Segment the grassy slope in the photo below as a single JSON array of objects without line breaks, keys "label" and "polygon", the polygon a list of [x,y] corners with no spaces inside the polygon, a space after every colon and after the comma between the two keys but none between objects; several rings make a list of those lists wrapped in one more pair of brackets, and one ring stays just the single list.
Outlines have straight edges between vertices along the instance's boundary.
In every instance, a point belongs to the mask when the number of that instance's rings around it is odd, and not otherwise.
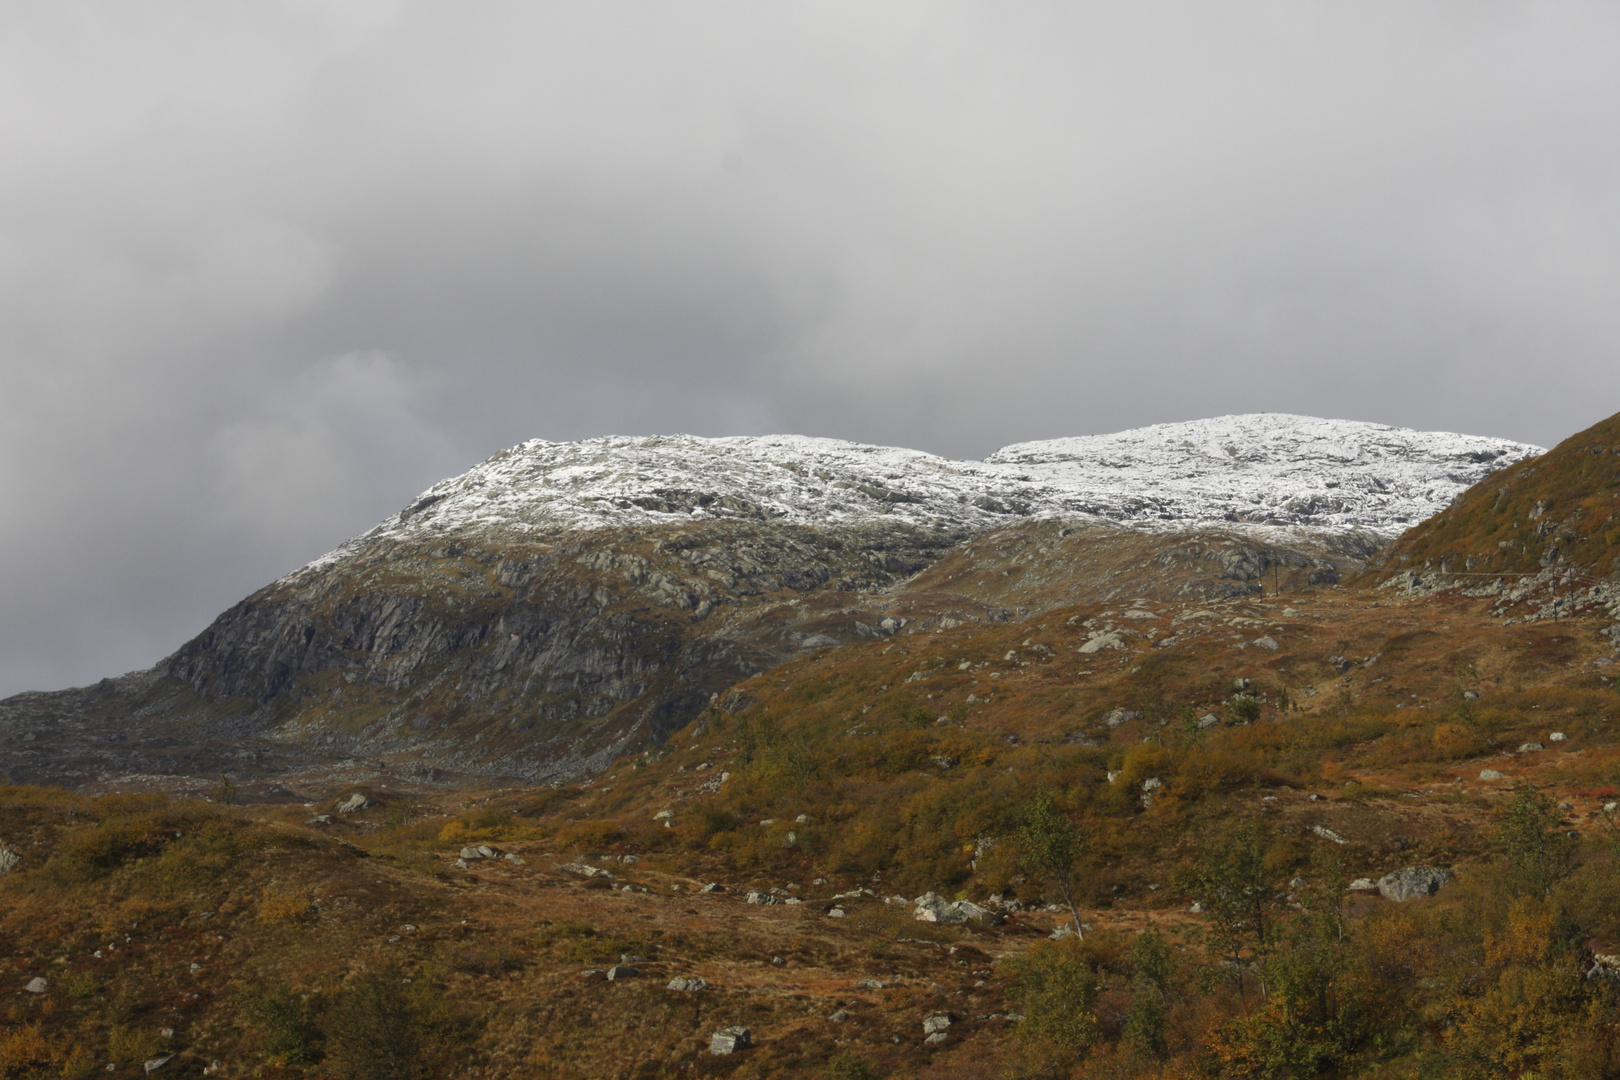
[{"label": "grassy slope", "polygon": [[[439,1076],[819,1075],[850,1053],[881,1075],[1002,1076],[1017,1058],[1007,961],[1043,939],[1055,916],[1022,915],[1000,928],[931,927],[872,897],[840,901],[847,918],[828,918],[833,894],[862,884],[878,894],[1015,895],[1030,903],[1053,899],[1012,858],[1011,823],[1030,789],[1050,786],[1093,837],[1084,900],[1106,991],[1099,1003],[1108,1061],[1128,992],[1128,936],[1151,920],[1168,931],[1192,980],[1203,926],[1171,882],[1197,858],[1197,841],[1247,819],[1265,828],[1267,870],[1281,885],[1325,845],[1313,824],[1349,839],[1338,851],[1354,876],[1423,862],[1457,867],[1465,882],[1426,910],[1464,912],[1490,875],[1486,834],[1507,785],[1477,780],[1482,766],[1535,781],[1574,803],[1568,826],[1587,835],[1593,867],[1602,863],[1594,811],[1620,781],[1620,751],[1611,725],[1619,703],[1593,622],[1502,627],[1475,602],[1446,597],[1390,603],[1350,590],[1317,590],[1264,601],[1149,606],[1156,617],[1125,619],[1122,607],[1057,610],[1022,623],[965,626],[813,654],[753,680],[657,754],[623,760],[595,785],[411,800],[382,793],[388,806],[323,827],[303,824],[311,810],[87,800],[33,789],[0,790],[0,836],[25,862],[0,883],[0,937],[14,984],[44,973],[52,991],[9,998],[0,1068],[38,1026],[52,1061],[36,1075],[99,1075],[114,1049],[122,1061],[172,1044],[192,1074],[216,1057],[241,1076],[275,1058],[271,1027],[252,992],[281,985],[341,1010],[379,969],[424,992],[413,1013],[446,1053]],[[1224,998],[1188,995],[1173,1018],[1173,1050],[1187,1069]],[[1232,694],[1240,677],[1261,705],[1258,722],[1194,734],[1185,717],[1242,711]],[[732,1022],[749,1024],[761,1045],[738,1060],[706,1055],[707,1033]],[[555,867],[578,858],[600,865],[634,854],[614,871],[648,891],[618,892]],[[522,853],[530,863],[451,865],[461,844],[483,839]],[[617,984],[579,974],[631,952],[647,957],[643,978]],[[741,889],[790,885],[806,904],[745,906]],[[921,1018],[945,1010],[959,1018],[946,1044],[923,1047]],[[1400,987],[1413,1016],[1441,1006],[1442,993],[1416,989],[1425,968]],[[1620,945],[1620,927],[1587,915],[1582,930],[1601,951]],[[1082,655],[1075,649],[1110,624],[1127,647]],[[690,996],[662,989],[670,976],[701,974],[714,989]],[[1544,751],[1512,752],[1555,729],[1570,737]],[[318,1068],[283,1062],[260,1075],[311,1076]],[[1138,784],[1150,775],[1166,784],[1144,810]],[[858,990],[857,978],[898,978],[889,990]],[[1142,714],[1111,730],[1104,716],[1117,707]],[[727,882],[732,892],[693,895],[705,881]],[[1249,643],[1264,633],[1280,644],[1275,653]]]},{"label": "grassy slope", "polygon": [[1381,561],[1390,566],[1431,568],[1458,571],[1535,573],[1549,564],[1568,565],[1600,576],[1620,573],[1620,418],[1619,413],[1565,440],[1546,454],[1497,472],[1464,493],[1451,507],[1408,532],[1385,552]]}]

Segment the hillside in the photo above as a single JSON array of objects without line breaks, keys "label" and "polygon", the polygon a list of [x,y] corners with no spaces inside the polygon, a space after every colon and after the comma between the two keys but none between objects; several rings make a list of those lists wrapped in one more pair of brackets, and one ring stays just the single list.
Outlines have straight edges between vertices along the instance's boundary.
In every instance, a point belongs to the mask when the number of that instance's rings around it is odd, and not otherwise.
[{"label": "hillside", "polygon": [[1491,470],[1537,449],[1497,440],[1264,413],[1008,447],[985,462],[953,462],[912,451],[796,437],[603,439],[574,444],[527,442],[432,488],[375,529],[246,598],[155,669],[73,692],[22,695],[0,703],[0,768],[13,779],[60,784],[167,783],[224,772],[243,780],[369,764],[392,775],[443,781],[471,775],[537,782],[591,775],[628,746],[656,745],[734,683],[804,653],[917,628],[1024,618],[1054,606],[1121,597],[1214,599],[1339,580],[1403,527]]},{"label": "hillside", "polygon": [[[20,860],[0,881],[0,945],[15,986],[43,978],[44,990],[14,995],[0,1035],[0,1058],[16,1075],[129,1076],[168,1053],[170,1075],[410,1077],[1187,1077],[1481,1075],[1611,1076],[1620,1065],[1620,1011],[1597,957],[1620,951],[1607,805],[1620,778],[1613,654],[1591,618],[1504,628],[1482,601],[1448,594],[1407,599],[1300,584],[1283,596],[1060,606],[1026,620],[935,627],[810,653],[739,684],[660,748],[625,754],[585,784],[447,792],[427,785],[330,783],[251,806],[0,787],[0,839]],[[1087,936],[1052,938],[1068,919],[1052,878],[1027,863],[1020,822],[1042,789],[1089,842],[1075,893]],[[1200,873],[1250,874],[1264,924],[1232,923],[1234,960]],[[1431,899],[1396,903],[1348,882],[1414,866],[1444,868],[1453,878]],[[1545,894],[1501,836],[1516,813],[1557,855]],[[747,1050],[713,1056],[711,1034],[736,1024],[751,1029]],[[960,923],[919,918],[959,899]],[[1525,804],[1521,780],[1546,793]]]},{"label": "hillside", "polygon": [[[1368,578],[1410,593],[1451,590],[1495,598],[1494,613],[1513,620],[1559,619],[1577,612],[1608,610],[1620,620],[1620,449],[1619,414],[1565,440],[1546,454],[1519,462],[1475,484],[1451,506],[1401,536],[1373,561]],[[1620,643],[1619,622],[1607,632]]]}]

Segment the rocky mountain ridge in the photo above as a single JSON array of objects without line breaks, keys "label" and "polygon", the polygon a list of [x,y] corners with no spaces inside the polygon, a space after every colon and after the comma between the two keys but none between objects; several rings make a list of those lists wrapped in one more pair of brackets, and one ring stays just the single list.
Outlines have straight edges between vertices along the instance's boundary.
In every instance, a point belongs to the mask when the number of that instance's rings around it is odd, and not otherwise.
[{"label": "rocky mountain ridge", "polygon": [[244,599],[153,671],[69,693],[24,695],[0,703],[0,767],[15,779],[108,784],[121,775],[268,775],[365,759],[397,774],[505,776],[531,783],[587,775],[635,744],[659,742],[731,686],[802,653],[869,637],[1020,618],[1061,605],[1128,597],[1200,600],[1330,584],[1379,549],[1403,517],[1447,504],[1471,479],[1536,450],[1518,443],[1266,414],[1011,447],[984,463],[955,463],[916,452],[796,437],[605,439],[573,444],[525,443],[433,488],[373,530]]}]

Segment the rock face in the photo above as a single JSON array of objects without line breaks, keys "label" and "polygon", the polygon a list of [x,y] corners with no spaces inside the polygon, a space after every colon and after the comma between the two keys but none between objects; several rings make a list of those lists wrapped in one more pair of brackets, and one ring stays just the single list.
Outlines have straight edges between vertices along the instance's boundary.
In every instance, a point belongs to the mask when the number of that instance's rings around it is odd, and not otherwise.
[{"label": "rock face", "polygon": [[1426,898],[1435,894],[1454,878],[1449,870],[1413,866],[1395,871],[1380,878],[1377,883],[1377,889],[1385,899],[1395,902],[1405,902],[1409,900]]},{"label": "rock face", "polygon": [[[913,451],[795,437],[601,439],[578,443],[526,442],[431,488],[373,530],[244,599],[155,669],[70,692],[20,695],[0,703],[0,768],[18,782],[76,783],[128,775],[263,776],[363,757],[418,780],[470,774],[534,782],[573,779],[687,724],[735,683],[807,650],[974,621],[1007,619],[1120,592],[1122,574],[1136,596],[1219,597],[1252,593],[1269,573],[1320,583],[1356,568],[1388,538],[1491,470],[1537,451],[1519,443],[1267,414],[1161,426],[1116,435],[1011,446],[984,462],[954,462]],[[1081,651],[1120,649],[1127,630],[1101,630]]]},{"label": "rock face", "polygon": [[713,1056],[725,1055],[751,1046],[751,1033],[749,1028],[734,1025],[715,1032],[711,1035],[710,1051]]}]

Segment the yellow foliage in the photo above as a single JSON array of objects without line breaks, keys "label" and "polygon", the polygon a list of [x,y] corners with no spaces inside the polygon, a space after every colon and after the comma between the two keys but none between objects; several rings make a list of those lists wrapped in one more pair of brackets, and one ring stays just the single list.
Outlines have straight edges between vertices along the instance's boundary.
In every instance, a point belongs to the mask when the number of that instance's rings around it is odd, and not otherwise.
[{"label": "yellow foliage", "polygon": [[297,922],[309,918],[312,908],[308,894],[304,889],[293,886],[270,884],[263,890],[258,906],[259,921],[272,924]]},{"label": "yellow foliage", "polygon": [[49,1063],[52,1056],[50,1044],[38,1023],[23,1026],[0,1038],[0,1077],[25,1076],[34,1069]]}]

